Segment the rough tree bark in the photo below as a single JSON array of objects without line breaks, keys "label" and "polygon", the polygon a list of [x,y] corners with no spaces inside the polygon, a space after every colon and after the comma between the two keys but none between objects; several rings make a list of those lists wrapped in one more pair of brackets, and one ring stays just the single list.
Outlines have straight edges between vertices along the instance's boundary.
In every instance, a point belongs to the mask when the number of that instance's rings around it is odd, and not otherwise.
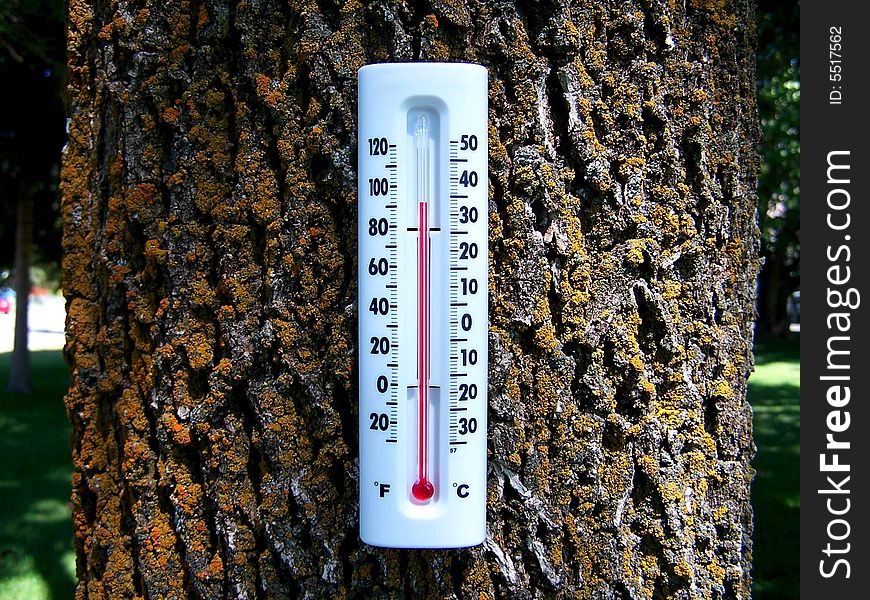
[{"label": "rough tree bark", "polygon": [[[74,427],[73,502],[80,598],[432,597],[747,598],[750,587],[752,440],[745,386],[749,372],[758,238],[755,221],[754,13],[748,0],[661,2],[352,1],[70,0],[69,33],[71,119],[63,172],[68,353],[74,378],[65,403]],[[356,70],[368,62],[415,59],[479,61],[490,69],[491,296],[488,539],[482,547],[452,551],[391,551],[362,546],[357,537],[357,415],[355,382]]]}]

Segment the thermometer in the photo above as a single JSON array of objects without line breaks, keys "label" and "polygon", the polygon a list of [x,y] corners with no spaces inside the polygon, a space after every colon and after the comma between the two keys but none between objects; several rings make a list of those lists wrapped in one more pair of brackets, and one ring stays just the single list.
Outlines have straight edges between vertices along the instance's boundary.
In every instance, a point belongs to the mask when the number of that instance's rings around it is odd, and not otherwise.
[{"label": "thermometer", "polygon": [[358,206],[359,210],[359,339],[360,537],[367,544],[398,548],[450,548],[481,544],[485,538],[488,299],[487,154],[487,72],[482,66],[458,63],[371,64],[359,70]]}]

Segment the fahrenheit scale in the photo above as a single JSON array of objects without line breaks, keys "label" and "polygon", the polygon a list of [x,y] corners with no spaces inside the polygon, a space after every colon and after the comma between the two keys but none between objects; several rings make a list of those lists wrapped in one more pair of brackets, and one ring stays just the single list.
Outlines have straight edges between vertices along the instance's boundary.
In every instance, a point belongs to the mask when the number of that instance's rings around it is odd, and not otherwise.
[{"label": "fahrenheit scale", "polygon": [[371,545],[401,548],[444,548],[480,545],[485,538],[488,301],[487,72],[482,66],[457,63],[372,64],[359,70],[359,240],[360,536]]}]

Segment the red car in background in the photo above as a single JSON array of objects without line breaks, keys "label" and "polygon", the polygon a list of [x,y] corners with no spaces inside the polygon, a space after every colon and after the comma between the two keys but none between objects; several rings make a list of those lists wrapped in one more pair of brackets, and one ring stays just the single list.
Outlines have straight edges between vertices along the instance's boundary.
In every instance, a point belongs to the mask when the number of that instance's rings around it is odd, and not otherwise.
[{"label": "red car in background", "polygon": [[15,300],[15,291],[9,288],[0,288],[0,314],[9,314],[12,310]]}]

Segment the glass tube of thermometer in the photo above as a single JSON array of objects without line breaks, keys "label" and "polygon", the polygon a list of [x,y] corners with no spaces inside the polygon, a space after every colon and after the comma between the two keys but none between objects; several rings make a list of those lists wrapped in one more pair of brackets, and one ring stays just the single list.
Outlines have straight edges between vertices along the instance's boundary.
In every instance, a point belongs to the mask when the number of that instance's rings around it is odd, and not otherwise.
[{"label": "glass tube of thermometer", "polygon": [[359,72],[359,240],[360,536],[371,545],[402,548],[448,548],[481,544],[485,536],[488,300],[487,155],[487,74],[482,66],[456,63],[401,63],[364,66]]},{"label": "glass tube of thermometer", "polygon": [[417,117],[415,133],[416,159],[415,167],[417,183],[418,217],[418,262],[417,266],[418,296],[418,351],[418,477],[412,488],[413,497],[421,502],[428,501],[434,494],[434,486],[429,479],[428,461],[429,431],[429,306],[430,299],[429,278],[430,261],[429,256],[429,154],[428,150],[429,142],[428,119],[424,113]]}]

